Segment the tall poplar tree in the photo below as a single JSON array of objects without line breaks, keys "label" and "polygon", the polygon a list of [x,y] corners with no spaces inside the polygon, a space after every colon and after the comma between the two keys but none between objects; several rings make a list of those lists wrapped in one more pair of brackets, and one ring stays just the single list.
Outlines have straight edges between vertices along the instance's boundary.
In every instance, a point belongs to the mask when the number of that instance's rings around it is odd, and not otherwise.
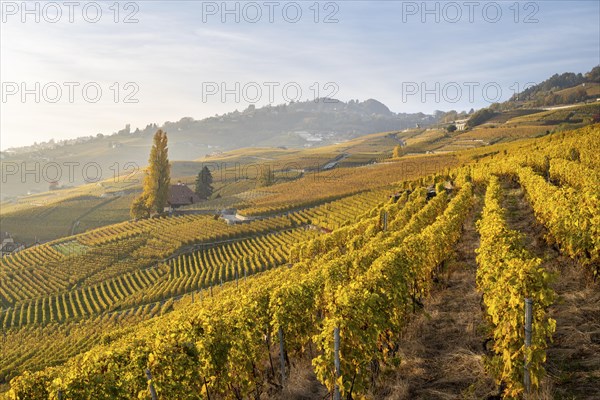
[{"label": "tall poplar tree", "polygon": [[168,158],[168,141],[166,132],[159,129],[154,135],[153,144],[150,154],[149,163],[143,185],[143,192],[140,197],[132,203],[131,213],[134,218],[145,217],[157,213],[159,214],[163,212],[168,200],[170,181],[170,166]]}]

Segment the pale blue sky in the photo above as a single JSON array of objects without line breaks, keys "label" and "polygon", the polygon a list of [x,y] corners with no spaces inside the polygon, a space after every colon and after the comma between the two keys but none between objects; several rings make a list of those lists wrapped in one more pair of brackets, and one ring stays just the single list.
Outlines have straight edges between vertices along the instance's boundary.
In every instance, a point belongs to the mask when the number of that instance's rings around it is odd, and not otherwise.
[{"label": "pale blue sky", "polygon": [[[54,138],[59,139],[99,133],[109,134],[129,123],[135,128],[154,122],[174,121],[186,116],[200,118],[247,107],[248,102],[228,94],[225,103],[218,94],[203,98],[203,82],[225,83],[230,88],[256,82],[263,92],[256,105],[269,104],[268,87],[263,82],[276,82],[274,104],[283,103],[282,85],[295,82],[302,90],[302,99],[313,99],[316,82],[321,96],[329,92],[324,85],[332,81],[338,90],[336,97],[342,100],[376,98],[396,112],[408,112],[480,108],[496,98],[495,87],[502,90],[501,100],[507,99],[516,88],[561,72],[585,72],[600,63],[600,1],[551,1],[529,2],[475,2],[471,20],[466,2],[428,2],[426,7],[434,13],[424,15],[422,2],[379,1],[319,2],[319,22],[315,23],[315,2],[276,2],[273,22],[269,22],[269,8],[260,0],[249,7],[245,1],[238,4],[240,23],[230,13],[222,23],[222,2],[169,1],[138,1],[124,9],[127,2],[121,2],[118,23],[114,23],[113,1],[102,2],[102,15],[96,24],[85,20],[82,9],[86,2],[74,9],[74,23],[69,22],[68,7],[61,6],[62,15],[55,24],[45,21],[59,18],[53,8],[39,2],[39,23],[34,22],[35,14],[23,14],[20,4],[2,1],[0,68],[3,91],[1,106],[1,149]],[[94,81],[103,91],[98,103],[90,103],[83,98],[82,85]],[[39,104],[31,93],[21,99],[22,84],[35,91],[35,82],[40,82]],[[57,103],[48,102],[57,94],[51,84],[45,97],[42,88],[50,82],[56,82],[63,92]],[[134,86],[124,87],[126,82],[133,82],[140,89],[133,97],[139,103],[123,103],[123,96],[133,91]],[[439,84],[440,102],[431,93],[422,99],[422,88],[434,89]],[[63,82],[75,82],[73,104],[68,100],[68,88]],[[133,10],[138,23],[123,23],[123,19]],[[258,23],[249,22],[255,15],[257,4],[263,14]],[[323,18],[332,11],[338,22],[324,23]],[[297,7],[303,10],[298,22],[290,23]],[[88,5],[86,19],[95,18],[94,8]],[[114,102],[115,82],[119,83],[119,100]],[[481,90],[486,83],[490,89],[486,96]],[[469,84],[473,89],[474,98],[469,98]]]}]

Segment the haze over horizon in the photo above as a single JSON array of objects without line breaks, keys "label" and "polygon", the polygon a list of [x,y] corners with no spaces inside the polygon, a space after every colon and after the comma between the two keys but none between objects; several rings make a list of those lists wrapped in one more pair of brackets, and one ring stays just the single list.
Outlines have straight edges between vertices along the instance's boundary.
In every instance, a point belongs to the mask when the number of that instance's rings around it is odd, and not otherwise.
[{"label": "haze over horizon", "polygon": [[[584,73],[600,63],[600,3],[587,1],[573,2],[562,1],[521,3],[517,13],[513,3],[483,2],[471,11],[460,2],[457,10],[432,2],[429,10],[420,10],[422,2],[367,2],[323,2],[315,9],[313,3],[280,2],[272,11],[259,2],[256,9],[232,1],[224,11],[220,2],[122,2],[117,13],[113,3],[102,3],[102,13],[97,22],[93,7],[83,14],[86,3],[74,9],[72,24],[67,7],[53,9],[29,3],[34,14],[23,13],[20,3],[2,2],[0,66],[2,86],[0,149],[21,146],[53,138],[57,140],[117,131],[129,123],[133,128],[191,117],[198,119],[245,108],[252,103],[260,106],[287,102],[282,87],[290,86],[289,97],[295,98],[294,88],[302,89],[301,101],[329,95],[342,100],[375,98],[395,112],[424,112],[477,109],[491,104],[489,100],[504,101],[527,84],[540,82],[553,74],[567,72]],[[81,88],[90,83],[102,90],[97,102],[84,99]],[[39,102],[29,93],[23,102],[21,88],[32,89],[39,83]],[[464,92],[456,100],[452,89],[444,94],[442,87],[459,85]],[[497,97],[493,89],[486,96],[481,90],[486,84],[503,89]],[[58,85],[63,94],[55,104],[49,100]],[[222,84],[234,91],[222,97]],[[437,93],[422,94],[420,88],[433,90]],[[67,99],[72,86],[75,101]],[[417,87],[419,92],[408,95],[407,90]],[[489,4],[500,4],[501,15],[496,14],[497,8]],[[45,94],[41,88],[54,82]],[[474,87],[474,97],[469,96],[469,87]],[[256,86],[263,90],[257,99]]]}]

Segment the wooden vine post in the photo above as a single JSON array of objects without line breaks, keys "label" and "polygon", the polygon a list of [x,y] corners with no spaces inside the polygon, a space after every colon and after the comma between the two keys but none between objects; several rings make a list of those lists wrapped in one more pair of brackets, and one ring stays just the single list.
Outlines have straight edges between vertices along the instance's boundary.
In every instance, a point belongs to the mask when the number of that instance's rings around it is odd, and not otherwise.
[{"label": "wooden vine post", "polygon": [[[525,333],[525,350],[526,354],[531,345],[532,335],[532,311],[533,301],[529,298],[525,298],[525,328],[524,326]],[[529,367],[529,363],[526,355],[525,354],[524,369],[524,385],[526,393],[529,394],[531,389],[531,383]]]},{"label": "wooden vine post", "polygon": [[281,376],[281,380],[282,388],[285,384],[285,351],[283,339],[283,331],[281,327],[279,327],[278,334],[279,338],[280,352],[280,362]]},{"label": "wooden vine post", "polygon": [[158,399],[157,394],[152,382],[152,377],[151,373],[149,369],[146,369],[145,372],[148,383],[148,386],[149,390],[152,400],[156,400]]},{"label": "wooden vine post", "polygon": [[336,382],[335,380],[334,395],[334,400],[340,400],[341,398],[340,389],[337,382],[338,378],[341,376],[340,355],[340,331],[338,326],[334,330],[334,358],[335,376]]}]

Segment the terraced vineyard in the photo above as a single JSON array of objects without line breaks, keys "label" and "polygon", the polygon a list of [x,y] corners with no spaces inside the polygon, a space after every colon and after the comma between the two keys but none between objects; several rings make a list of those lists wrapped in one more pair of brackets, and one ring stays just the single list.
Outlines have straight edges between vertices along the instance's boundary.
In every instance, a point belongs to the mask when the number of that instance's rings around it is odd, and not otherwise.
[{"label": "terraced vineyard", "polygon": [[320,206],[298,211],[292,214],[290,217],[299,223],[309,223],[331,231],[341,227],[345,224],[350,223],[355,221],[357,217],[372,209],[393,192],[392,188],[373,191],[369,191],[324,204]]},{"label": "terraced vineyard", "polygon": [[[169,260],[146,258],[147,262],[136,268],[131,268],[131,258],[134,253],[139,260],[139,250],[148,251],[142,246],[143,238],[135,238],[88,248],[84,254],[61,257],[58,252],[51,253],[46,245],[36,250],[35,256],[25,259],[34,265],[27,268],[16,269],[15,264],[10,264],[12,269],[6,271],[6,283],[2,292],[4,308],[0,314],[0,320],[5,329],[32,323],[45,323],[83,317],[111,310],[120,305],[131,305],[141,301],[147,302],[162,299],[223,282],[240,276],[244,276],[283,264],[287,256],[286,248],[291,244],[315,236],[317,231],[300,228],[246,239],[229,240],[231,244],[219,244],[212,248]],[[255,232],[276,226],[277,222],[259,221],[246,225],[255,227]],[[36,260],[49,260],[43,267],[35,265]],[[213,246],[213,241],[201,246]],[[48,257],[42,258],[45,253]]]},{"label": "terraced vineyard", "polygon": [[[351,221],[375,204],[383,201],[388,190],[370,191],[285,216],[264,219],[241,225],[229,226],[208,216],[186,216],[121,224],[78,235],[75,239],[42,246],[26,251],[19,260],[6,259],[7,268],[5,291],[1,292],[3,304],[7,306],[0,314],[0,322],[5,329],[31,324],[43,324],[71,319],[79,319],[113,310],[117,307],[130,307],[179,295],[250,275],[286,263],[289,246],[307,240],[318,234],[318,230],[292,227],[312,224],[331,229]],[[211,248],[165,260],[161,257],[194,242],[201,242],[199,246]],[[243,235],[250,232],[254,235],[273,230],[282,232],[242,240]],[[196,233],[197,240],[182,239],[186,232],[191,232],[202,228],[202,233]],[[137,260],[138,268],[130,268],[132,256]],[[159,231],[161,251],[155,251],[154,246],[158,246]],[[18,291],[9,288],[18,287]],[[47,276],[41,275],[46,270]]]},{"label": "terraced vineyard", "polygon": [[[512,227],[504,187],[516,187],[524,193],[522,209],[531,208],[532,224],[544,230],[545,241],[536,244],[574,265],[596,290],[600,247],[599,175],[600,163],[596,147],[600,140],[599,124],[573,132],[554,134],[485,150],[469,150],[460,156],[464,165],[381,186],[338,198],[317,195],[312,206],[271,202],[262,209],[272,216],[236,225],[198,215],[143,220],[110,226],[32,248],[2,261],[2,307],[0,318],[3,330],[1,377],[10,382],[9,398],[54,398],[59,392],[67,398],[143,398],[149,396],[147,369],[158,398],[237,398],[286,398],[297,379],[314,381],[319,398],[338,392],[343,398],[387,398],[394,373],[405,364],[402,345],[412,338],[407,333],[422,313],[434,319],[440,316],[429,309],[432,294],[445,290],[452,273],[463,267],[457,249],[468,228],[480,238],[467,250],[478,270],[461,271],[478,283],[484,317],[467,331],[456,331],[453,335],[474,336],[481,341],[470,352],[438,361],[423,347],[413,348],[427,364],[458,362],[457,356],[472,359],[474,373],[464,370],[460,386],[445,385],[445,395],[452,398],[476,391],[479,398],[498,395],[508,398],[525,396],[524,376],[529,376],[530,390],[537,392],[568,386],[567,370],[560,370],[573,361],[557,358],[552,338],[565,320],[555,299],[562,294],[552,286],[555,274],[548,269],[551,262],[531,252],[531,232]],[[533,300],[532,343],[525,345],[524,299]],[[484,377],[497,383],[496,389],[485,391],[478,386]],[[592,386],[579,389],[592,399],[597,393]],[[398,173],[400,164],[392,163],[384,175]],[[590,380],[600,373],[588,359]],[[372,177],[386,166],[377,166],[366,175]],[[579,335],[571,344],[580,345],[587,335]],[[275,197],[289,193],[290,182]],[[481,214],[473,205],[484,203]],[[549,362],[552,366],[552,375],[545,374]],[[432,376],[440,384],[446,377]],[[410,386],[407,396],[417,392]]]},{"label": "terraced vineyard", "polygon": [[[321,234],[319,228],[307,226],[310,221],[293,214],[233,226],[227,225],[208,216],[187,216],[118,224],[31,248],[2,260],[2,283],[0,287],[3,304],[0,314],[0,324],[8,347],[13,337],[24,336],[22,345],[5,352],[14,355],[6,358],[4,374],[14,374],[19,363],[41,367],[63,361],[65,357],[76,354],[97,343],[104,328],[95,331],[94,324],[88,325],[88,321],[114,321],[140,321],[159,315],[182,301],[189,301],[193,292],[200,298],[202,289],[208,295],[219,290],[223,284],[233,280],[244,280],[255,274],[287,264],[290,247]],[[353,203],[355,212],[362,211],[372,203],[385,201],[380,191],[341,200],[330,215],[333,223],[342,224],[357,216],[344,208]],[[53,357],[39,345],[32,345],[31,341],[37,334],[55,342],[70,343],[74,340],[72,352],[60,352]],[[71,337],[72,327],[81,325],[92,330],[89,340],[79,341]],[[37,354],[30,362],[22,353],[24,345],[32,348],[27,354]],[[161,251],[153,251],[153,241],[161,235]],[[185,232],[194,232],[195,240],[185,238]],[[169,258],[162,257],[169,249],[168,245],[172,246]],[[319,206],[313,213],[321,215]],[[134,256],[137,261],[134,268],[132,262]],[[367,198],[371,203],[362,204]],[[323,217],[319,222],[328,223]]]}]

